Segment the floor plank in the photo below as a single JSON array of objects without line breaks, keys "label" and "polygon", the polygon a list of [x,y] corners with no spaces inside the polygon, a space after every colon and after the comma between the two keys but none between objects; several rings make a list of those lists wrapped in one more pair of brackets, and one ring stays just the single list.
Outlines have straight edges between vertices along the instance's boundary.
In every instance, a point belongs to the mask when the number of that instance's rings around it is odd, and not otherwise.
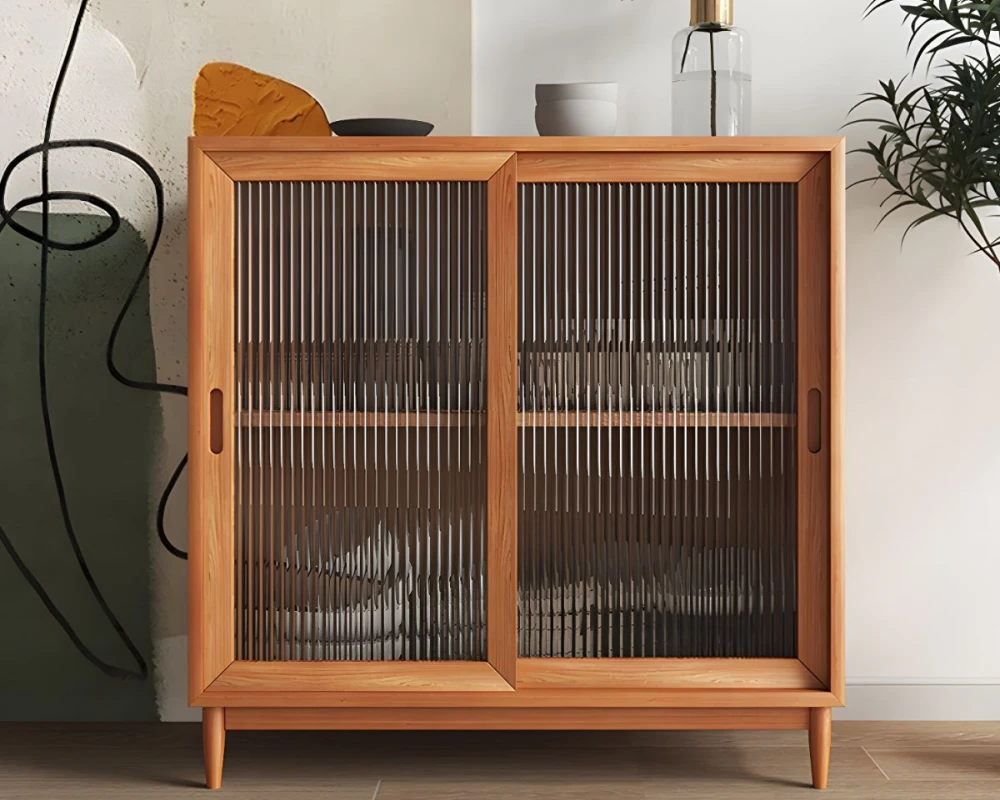
[{"label": "floor plank", "polygon": [[472,797],[478,800],[510,800],[515,797],[519,800],[589,800],[599,798],[630,800],[643,800],[647,797],[641,784],[633,782],[607,781],[587,781],[569,777],[556,781],[523,780],[511,781],[429,781],[417,783],[409,781],[389,780],[383,781],[376,796],[378,800],[467,800]]},{"label": "floor plank", "polygon": [[1000,747],[1000,722],[935,722],[931,723],[845,721],[834,723],[834,744],[859,744],[869,748],[882,747],[891,748],[896,746],[911,747],[932,747],[971,744]]},{"label": "floor plank", "polygon": [[[394,800],[523,798],[545,800],[606,797],[627,800],[687,800],[815,798],[810,782],[808,750],[803,732],[238,732],[228,734],[223,790],[216,796],[255,800],[278,797]],[[6,724],[0,724],[0,798],[35,800],[118,798],[190,798],[203,781],[200,726],[180,724]],[[821,797],[837,800],[975,800],[1000,797],[1000,724],[837,722],[834,726],[830,787]]]},{"label": "floor plank", "polygon": [[1000,797],[1000,748],[970,744],[959,746],[919,746],[904,748],[866,748],[869,754],[891,781],[951,781],[955,782],[970,781],[997,781],[993,791]]},{"label": "floor plank", "polygon": [[[779,747],[750,746],[730,748],[648,748],[639,751],[641,770],[647,796],[651,798],[686,797],[694,798],[801,797],[804,790],[812,791],[808,747]],[[830,787],[843,792],[859,792],[870,791],[884,784],[887,780],[861,747],[842,747],[834,750],[831,756]]]}]

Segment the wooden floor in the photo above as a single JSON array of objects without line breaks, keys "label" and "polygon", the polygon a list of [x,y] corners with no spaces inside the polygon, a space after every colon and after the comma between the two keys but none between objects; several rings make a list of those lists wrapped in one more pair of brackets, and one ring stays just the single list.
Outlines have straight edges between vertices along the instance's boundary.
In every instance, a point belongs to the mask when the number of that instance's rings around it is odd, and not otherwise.
[{"label": "wooden floor", "polygon": [[[532,798],[734,798],[834,798],[932,800],[1000,797],[1000,723],[858,723],[835,723],[830,788],[820,795],[808,787],[809,763],[805,732],[733,733],[312,733],[229,732],[223,789],[209,796],[255,799],[274,798],[342,798],[364,800]],[[0,723],[0,798],[186,798],[204,796],[199,726],[178,724],[58,725]]]}]

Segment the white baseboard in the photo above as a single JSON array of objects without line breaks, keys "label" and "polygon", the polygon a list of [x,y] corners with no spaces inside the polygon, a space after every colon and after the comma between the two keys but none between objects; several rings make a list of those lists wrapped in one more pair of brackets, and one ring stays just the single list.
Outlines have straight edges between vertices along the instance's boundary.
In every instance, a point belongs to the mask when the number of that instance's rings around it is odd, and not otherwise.
[{"label": "white baseboard", "polygon": [[1000,721],[1000,681],[987,681],[964,679],[933,679],[916,682],[921,679],[859,679],[847,685],[846,708],[834,710],[834,720],[911,721]]}]

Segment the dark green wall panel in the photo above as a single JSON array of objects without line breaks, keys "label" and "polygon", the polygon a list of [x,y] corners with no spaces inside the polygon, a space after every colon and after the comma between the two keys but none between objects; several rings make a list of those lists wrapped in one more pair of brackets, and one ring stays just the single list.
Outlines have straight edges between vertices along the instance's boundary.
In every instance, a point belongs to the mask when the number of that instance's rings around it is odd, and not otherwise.
[{"label": "dark green wall panel", "polygon": [[[0,720],[116,720],[157,718],[151,658],[151,521],[159,493],[157,467],[162,425],[159,395],[127,389],[112,378],[104,362],[110,328],[146,255],[146,246],[136,229],[124,221],[120,230],[107,242],[82,252],[51,252],[49,266],[47,371],[54,433],[71,515],[93,574],[115,613],[149,663],[151,674],[144,682],[106,677],[75,649],[5,553],[0,549]],[[135,664],[88,590],[63,527],[45,443],[38,376],[39,247],[7,228],[0,235],[0,523],[20,554],[85,641],[104,660],[134,670]],[[128,377],[155,380],[155,358],[149,311],[148,286],[143,286],[123,327],[116,352],[116,364]],[[107,222],[93,215],[52,215],[52,236],[60,240],[88,239]],[[23,214],[19,219],[37,228],[39,215]]]}]

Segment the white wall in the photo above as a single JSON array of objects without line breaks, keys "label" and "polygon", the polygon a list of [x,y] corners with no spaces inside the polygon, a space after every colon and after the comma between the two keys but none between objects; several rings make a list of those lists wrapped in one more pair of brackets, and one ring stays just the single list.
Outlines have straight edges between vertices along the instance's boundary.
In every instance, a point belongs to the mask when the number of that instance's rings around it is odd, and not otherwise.
[{"label": "white wall", "polygon": [[[410,116],[435,122],[439,134],[462,135],[471,131],[470,0],[233,0],[158,0],[141,4],[131,0],[92,0],[62,96],[52,138],[107,138],[132,149],[149,160],[163,179],[166,195],[166,229],[151,270],[150,290],[159,381],[186,382],[186,140],[191,131],[192,84],[200,66],[209,61],[235,61],[300,85],[320,100],[330,120],[354,116]],[[80,0],[1,0],[0,15],[0,167],[42,138],[45,108]],[[186,566],[155,545],[154,663],[160,713],[165,720],[191,716],[186,699]],[[143,177],[123,160],[83,151],[52,155],[52,187],[94,192],[112,202],[147,238],[153,230],[153,195]],[[156,471],[154,485],[162,487],[186,448],[186,414],[183,399],[164,398],[164,448],[136,468]],[[8,189],[8,204],[37,192],[38,160],[18,169]],[[186,491],[183,484],[170,504],[166,523],[175,542],[185,547]],[[135,533],[155,537],[152,515],[159,497],[150,497],[150,530]],[[128,664],[125,652],[107,656]],[[67,668],[93,669],[83,661]],[[62,538],[58,530],[40,533]]]},{"label": "white wall", "polygon": [[[1000,277],[985,259],[965,256],[971,247],[951,225],[939,222],[916,231],[900,249],[902,218],[874,232],[881,195],[870,189],[853,189],[848,205],[848,372],[846,457],[848,716],[882,718],[1000,718],[1000,638],[996,634],[1000,599],[995,588],[1000,552],[1000,368]],[[620,84],[620,134],[670,134],[670,39],[686,22],[688,2],[677,0],[473,0],[473,126],[475,134],[533,134],[533,86],[538,81],[617,80]],[[752,32],[755,132],[762,135],[835,134],[858,95],[877,87],[876,81],[906,74],[905,35],[898,10],[889,8],[862,22],[866,0],[814,3],[794,0],[736,3],[737,23]],[[864,177],[869,165],[860,157],[851,157],[850,178]],[[862,144],[864,129],[849,130],[849,145]]]}]

